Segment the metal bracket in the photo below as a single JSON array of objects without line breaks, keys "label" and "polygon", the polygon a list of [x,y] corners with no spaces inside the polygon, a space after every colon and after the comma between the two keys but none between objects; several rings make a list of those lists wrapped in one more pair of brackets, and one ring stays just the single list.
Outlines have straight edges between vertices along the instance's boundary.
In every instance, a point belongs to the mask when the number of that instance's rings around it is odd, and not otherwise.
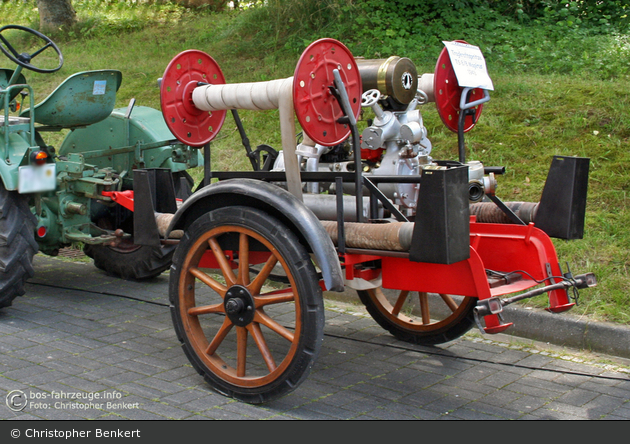
[{"label": "metal bracket", "polygon": [[477,306],[473,310],[473,314],[475,322],[478,328],[482,334],[488,333],[483,326],[480,319],[482,316],[493,315],[497,315],[500,322],[501,326],[508,326],[512,324],[506,324],[502,316],[503,307],[503,303],[500,299],[496,297],[486,299],[477,301]]},{"label": "metal bracket", "polygon": [[146,169],[144,170],[134,170],[134,243],[140,245],[146,245],[156,247],[161,246],[161,239],[155,218],[155,212],[166,213],[175,213],[177,208],[171,170],[169,169]]}]

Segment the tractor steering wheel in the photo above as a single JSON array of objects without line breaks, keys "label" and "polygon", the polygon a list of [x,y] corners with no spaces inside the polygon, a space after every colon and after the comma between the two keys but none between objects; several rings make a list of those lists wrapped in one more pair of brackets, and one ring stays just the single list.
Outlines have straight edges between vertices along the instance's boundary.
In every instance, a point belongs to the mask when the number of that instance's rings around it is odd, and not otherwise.
[{"label": "tractor steering wheel", "polygon": [[[55,43],[50,38],[39,32],[30,28],[18,25],[8,25],[0,28],[0,49],[10,60],[19,65],[30,70],[41,73],[50,73],[58,71],[63,66],[63,57],[61,52]],[[2,34],[3,31],[9,29],[15,29],[33,34],[41,39],[46,43],[46,44],[32,54],[25,53],[18,53],[15,49],[6,39]],[[39,68],[31,64],[31,60],[41,53],[51,46],[57,53],[59,61],[59,65],[55,68],[47,69],[43,68]]]}]

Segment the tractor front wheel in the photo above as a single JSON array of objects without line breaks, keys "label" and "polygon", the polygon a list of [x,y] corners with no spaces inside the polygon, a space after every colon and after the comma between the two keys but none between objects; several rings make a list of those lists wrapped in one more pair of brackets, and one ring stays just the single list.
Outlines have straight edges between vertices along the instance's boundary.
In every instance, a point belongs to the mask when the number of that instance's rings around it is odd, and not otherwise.
[{"label": "tractor front wheel", "polygon": [[32,264],[33,256],[38,252],[38,246],[35,240],[34,231],[37,221],[31,211],[26,198],[14,191],[7,191],[0,181],[0,308],[10,306],[14,298],[25,293],[24,286],[27,280],[35,274]]},{"label": "tractor front wheel", "polygon": [[[168,269],[171,264],[176,245],[164,245],[160,247],[143,246],[134,244],[133,238],[122,240],[116,247],[101,245],[85,245],[83,251],[88,257],[92,258],[96,267],[112,275],[129,280],[142,280],[156,277]],[[133,213],[119,206],[117,209],[105,211],[95,222],[101,228],[113,231],[119,227],[126,232],[133,233]],[[192,177],[185,171],[173,173],[173,180],[176,196],[180,196],[184,199],[189,196],[194,182]]]},{"label": "tractor front wheel", "polygon": [[86,255],[92,258],[96,267],[112,275],[128,280],[140,280],[147,279],[159,276],[163,272],[170,266],[175,246],[152,247],[136,245],[131,241],[123,241],[116,247],[112,247],[100,245],[85,245],[83,250]]}]

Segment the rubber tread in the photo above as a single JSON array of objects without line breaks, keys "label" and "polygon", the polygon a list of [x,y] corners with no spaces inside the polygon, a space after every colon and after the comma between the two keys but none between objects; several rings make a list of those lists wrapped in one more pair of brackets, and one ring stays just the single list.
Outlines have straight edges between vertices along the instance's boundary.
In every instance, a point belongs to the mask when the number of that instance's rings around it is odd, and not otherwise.
[{"label": "rubber tread", "polygon": [[26,197],[21,195],[14,191],[8,191],[0,182],[0,308],[11,306],[13,301],[18,296],[25,295],[25,284],[27,280],[34,276],[33,258],[39,249],[35,238],[34,232],[37,220],[31,211]]}]

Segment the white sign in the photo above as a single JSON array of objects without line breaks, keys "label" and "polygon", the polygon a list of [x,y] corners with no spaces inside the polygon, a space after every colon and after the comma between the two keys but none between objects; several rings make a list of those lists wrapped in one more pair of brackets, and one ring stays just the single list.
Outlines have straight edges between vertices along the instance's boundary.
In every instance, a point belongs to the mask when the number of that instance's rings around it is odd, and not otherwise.
[{"label": "white sign", "polygon": [[487,90],[494,90],[492,81],[488,74],[485,60],[479,47],[464,43],[456,42],[449,42],[443,41],[448,52],[456,76],[460,87],[481,88]]},{"label": "white sign", "polygon": [[56,164],[52,163],[48,163],[40,166],[20,166],[18,169],[18,191],[20,194],[37,192],[50,191],[56,189]]}]

